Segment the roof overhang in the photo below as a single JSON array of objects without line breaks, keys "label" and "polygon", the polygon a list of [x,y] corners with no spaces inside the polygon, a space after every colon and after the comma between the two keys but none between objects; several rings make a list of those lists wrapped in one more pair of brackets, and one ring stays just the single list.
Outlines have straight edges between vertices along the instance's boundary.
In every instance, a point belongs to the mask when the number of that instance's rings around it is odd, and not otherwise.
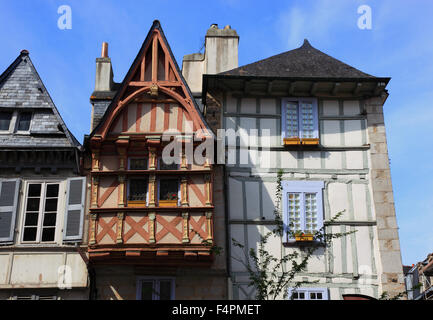
[{"label": "roof overhang", "polygon": [[205,74],[203,76],[202,99],[205,99],[208,90],[217,89],[245,95],[268,96],[282,97],[285,96],[306,96],[329,97],[366,97],[381,96],[387,90],[385,89],[391,78],[387,77],[381,78],[336,78],[328,77],[324,78],[314,77],[290,77],[286,78],[278,77],[248,76],[239,76],[215,74],[216,75]]}]

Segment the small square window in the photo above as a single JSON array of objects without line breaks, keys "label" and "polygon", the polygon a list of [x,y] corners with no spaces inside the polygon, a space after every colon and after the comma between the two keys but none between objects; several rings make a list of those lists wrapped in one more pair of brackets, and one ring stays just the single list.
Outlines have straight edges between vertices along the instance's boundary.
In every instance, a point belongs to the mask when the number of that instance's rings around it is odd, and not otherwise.
[{"label": "small square window", "polygon": [[130,158],[129,161],[129,170],[147,170],[148,168],[148,159],[143,157],[144,158]]},{"label": "small square window", "polygon": [[32,113],[28,112],[23,112],[19,114],[19,118],[17,126],[17,131],[27,131],[30,129],[30,125],[32,116]]},{"label": "small square window", "polygon": [[171,300],[175,299],[175,279],[166,279],[162,278],[160,279],[156,279],[147,279],[139,280],[137,287],[137,299],[142,300]]},{"label": "small square window", "polygon": [[7,131],[9,130],[12,117],[12,112],[0,112],[0,130],[3,131]]},{"label": "small square window", "polygon": [[174,161],[171,163],[165,162],[163,158],[159,158],[159,170],[177,170],[179,169],[179,165]]}]

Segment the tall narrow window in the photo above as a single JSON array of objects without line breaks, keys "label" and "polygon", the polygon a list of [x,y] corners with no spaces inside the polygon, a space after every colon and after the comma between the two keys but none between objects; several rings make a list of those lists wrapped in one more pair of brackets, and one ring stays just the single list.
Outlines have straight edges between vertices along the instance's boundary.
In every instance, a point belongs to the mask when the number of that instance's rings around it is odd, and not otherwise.
[{"label": "tall narrow window", "polygon": [[0,130],[3,131],[7,131],[9,130],[12,117],[12,112],[0,112]]},{"label": "tall narrow window", "polygon": [[316,145],[319,141],[318,126],[317,103],[316,99],[306,98],[295,99],[289,98],[291,99],[283,99],[282,106],[282,141],[284,145],[299,144]]},{"label": "tall narrow window", "polygon": [[143,177],[143,178],[139,177],[141,178],[130,178],[128,181],[128,206],[146,206],[147,198],[148,183],[148,179]]},{"label": "tall narrow window", "polygon": [[31,121],[32,113],[28,112],[23,112],[19,114],[19,118],[17,126],[17,131],[27,131],[30,129],[30,125]]},{"label": "tall narrow window", "polygon": [[169,207],[178,205],[179,195],[179,180],[174,178],[163,178],[159,180],[159,206]]},{"label": "tall narrow window", "polygon": [[23,234],[22,242],[51,242],[55,241],[55,236],[59,195],[59,183],[30,183],[28,186],[24,219]]},{"label": "tall narrow window", "polygon": [[288,240],[293,240],[296,233],[313,235],[321,229],[323,225],[323,217],[322,190],[325,184],[321,181],[282,181],[283,193],[283,215],[286,232],[288,235]]}]

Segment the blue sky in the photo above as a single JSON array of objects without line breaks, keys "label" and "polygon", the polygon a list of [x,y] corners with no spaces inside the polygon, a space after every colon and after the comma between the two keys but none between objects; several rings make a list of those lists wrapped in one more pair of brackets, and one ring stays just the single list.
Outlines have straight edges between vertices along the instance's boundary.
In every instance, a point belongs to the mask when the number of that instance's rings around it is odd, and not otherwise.
[{"label": "blue sky", "polygon": [[[313,46],[369,74],[393,77],[388,86],[390,96],[385,105],[385,119],[402,253],[403,264],[412,264],[425,258],[428,253],[433,251],[433,138],[433,109],[431,105],[433,98],[433,2],[425,0],[382,0],[378,1],[350,0],[254,1],[229,0],[195,1],[162,0],[158,1],[46,0],[0,0],[0,74],[16,58],[22,49],[30,50],[30,56],[68,127],[80,141],[89,132],[91,107],[89,98],[94,86],[95,58],[99,56],[102,41],[110,42],[109,54],[112,59],[116,82],[120,82],[134,59],[154,19],[159,19],[180,67],[183,55],[198,52],[204,40],[204,35],[210,24],[217,23],[221,27],[229,24],[240,34],[239,64],[243,65],[300,46],[307,37]],[[357,26],[358,17],[357,8],[365,3],[372,8],[372,30],[360,30]],[[72,30],[61,30],[57,28],[58,8],[62,5],[69,5],[72,10]]]}]

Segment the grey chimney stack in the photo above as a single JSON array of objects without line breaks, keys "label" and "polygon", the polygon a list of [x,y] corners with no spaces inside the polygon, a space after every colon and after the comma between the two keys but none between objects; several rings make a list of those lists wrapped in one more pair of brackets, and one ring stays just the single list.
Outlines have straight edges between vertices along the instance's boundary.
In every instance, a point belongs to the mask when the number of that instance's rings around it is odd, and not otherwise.
[{"label": "grey chimney stack", "polygon": [[218,24],[211,24],[210,28],[207,31],[205,38],[205,50],[204,54],[197,53],[184,56],[182,67],[182,73],[194,95],[201,93],[202,87],[202,74],[214,74],[230,70],[238,67],[238,49],[239,37],[236,31],[227,25],[222,29],[218,29]]},{"label": "grey chimney stack", "polygon": [[101,57],[96,59],[96,72],[95,87],[95,91],[111,91],[113,82],[113,74],[111,60],[108,56],[108,43],[104,42],[102,48]]}]

